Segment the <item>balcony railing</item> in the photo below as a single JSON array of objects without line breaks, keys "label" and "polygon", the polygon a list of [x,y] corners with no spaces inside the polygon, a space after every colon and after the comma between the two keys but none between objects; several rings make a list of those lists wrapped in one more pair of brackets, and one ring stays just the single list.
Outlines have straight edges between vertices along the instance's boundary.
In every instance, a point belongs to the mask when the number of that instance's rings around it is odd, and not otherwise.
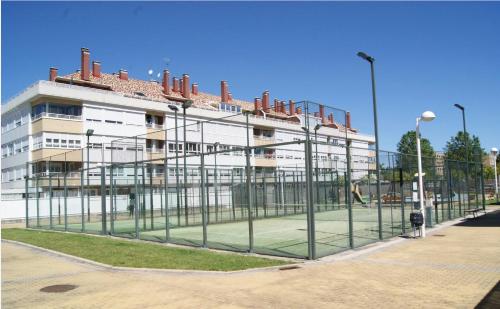
[{"label": "balcony railing", "polygon": [[81,120],[82,118],[80,114],[80,116],[70,115],[60,114],[52,113],[42,112],[32,117],[32,121],[35,121],[42,118],[53,118],[60,119],[77,120]]},{"label": "balcony railing", "polygon": [[160,129],[164,129],[164,125],[152,123],[146,123],[146,127],[149,128]]}]

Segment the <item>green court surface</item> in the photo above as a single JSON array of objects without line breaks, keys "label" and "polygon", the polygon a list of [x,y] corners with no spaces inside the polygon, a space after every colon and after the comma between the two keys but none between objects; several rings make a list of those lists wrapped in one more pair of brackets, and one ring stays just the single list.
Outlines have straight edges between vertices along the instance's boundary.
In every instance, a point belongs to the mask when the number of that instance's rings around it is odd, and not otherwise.
[{"label": "green court surface", "polygon": [[[253,223],[254,251],[258,253],[283,256],[300,257],[307,257],[307,222],[305,213],[266,218],[254,218]],[[348,211],[344,208],[315,212],[315,240],[317,256],[323,256],[333,254],[350,248]],[[249,247],[249,228],[248,221],[245,217],[241,217],[236,221],[230,219],[229,210],[227,214],[221,213],[220,218],[225,219],[226,223],[214,223],[214,215],[211,223],[207,225],[207,247],[237,251],[247,251]],[[355,205],[352,210],[353,246],[358,247],[379,240],[378,225],[378,212],[376,207],[363,207]],[[170,242],[188,245],[199,246],[203,245],[203,229],[201,224],[177,227],[177,216],[169,216]],[[164,242],[166,238],[165,223],[165,216],[156,215],[153,219],[153,228],[151,228],[151,217],[139,218],[140,239]],[[402,219],[400,206],[395,207],[383,206],[382,211],[382,232],[384,238],[389,238],[402,233]],[[124,217],[114,222],[114,236],[135,237],[135,222],[133,218]],[[101,221],[85,223],[85,232],[101,233]],[[407,231],[410,230],[409,215],[411,211],[409,205],[405,210],[405,223]],[[68,224],[68,231],[81,231],[81,223]],[[189,215],[190,222],[201,222],[201,218]],[[54,229],[64,229],[64,225],[55,225]],[[107,228],[109,233],[110,225],[108,216]],[[181,216],[182,225],[185,217]]]}]

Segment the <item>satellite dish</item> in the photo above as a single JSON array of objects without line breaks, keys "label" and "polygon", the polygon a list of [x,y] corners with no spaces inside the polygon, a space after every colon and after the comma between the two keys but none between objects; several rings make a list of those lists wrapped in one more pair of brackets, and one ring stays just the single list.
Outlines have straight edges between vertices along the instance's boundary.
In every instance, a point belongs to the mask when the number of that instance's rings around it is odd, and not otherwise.
[{"label": "satellite dish", "polygon": [[157,78],[160,78],[161,74],[159,72],[157,75]]},{"label": "satellite dish", "polygon": [[151,69],[150,70],[149,68],[148,73],[150,76],[153,74],[153,70]]}]

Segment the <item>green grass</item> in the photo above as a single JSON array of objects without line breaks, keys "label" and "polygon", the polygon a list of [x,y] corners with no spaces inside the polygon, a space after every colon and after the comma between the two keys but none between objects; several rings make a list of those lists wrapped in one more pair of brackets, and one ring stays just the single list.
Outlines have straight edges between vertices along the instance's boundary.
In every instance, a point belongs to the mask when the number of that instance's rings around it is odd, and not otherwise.
[{"label": "green grass", "polygon": [[10,229],[2,229],[2,238],[26,243],[40,247],[114,266],[145,268],[170,269],[200,270],[219,271],[230,271],[261,267],[275,266],[288,264],[286,261],[241,255],[232,253],[221,253],[199,249],[172,248],[160,245],[86,235],[47,231],[41,231],[14,228]]}]

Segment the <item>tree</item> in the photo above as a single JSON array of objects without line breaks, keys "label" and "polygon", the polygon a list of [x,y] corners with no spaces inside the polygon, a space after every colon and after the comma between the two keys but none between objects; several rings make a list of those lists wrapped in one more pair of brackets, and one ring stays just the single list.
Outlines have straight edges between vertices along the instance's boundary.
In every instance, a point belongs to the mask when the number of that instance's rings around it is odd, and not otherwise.
[{"label": "tree", "polygon": [[[411,180],[414,174],[417,170],[417,150],[416,131],[407,131],[401,138],[397,146],[397,149],[400,154],[397,160],[398,166],[401,166],[403,171],[403,178],[406,180]],[[434,164],[435,152],[429,140],[421,137],[420,142],[422,158],[422,167],[424,172],[428,175],[433,174],[434,168]]]},{"label": "tree", "polygon": [[[416,135],[416,131],[409,131],[401,137],[400,141],[397,146],[398,153],[404,154],[417,155]],[[420,141],[421,147],[421,153],[423,157],[434,157],[435,152],[429,140],[421,137]]]},{"label": "tree", "polygon": [[463,131],[459,131],[456,136],[452,137],[447,143],[445,149],[444,149],[446,157],[451,160],[466,161],[467,157],[466,153],[465,140],[467,140],[468,148],[468,160],[482,162],[483,156],[485,155],[485,151],[481,146],[480,141],[478,137],[473,135],[471,138],[468,132],[465,136]]}]

